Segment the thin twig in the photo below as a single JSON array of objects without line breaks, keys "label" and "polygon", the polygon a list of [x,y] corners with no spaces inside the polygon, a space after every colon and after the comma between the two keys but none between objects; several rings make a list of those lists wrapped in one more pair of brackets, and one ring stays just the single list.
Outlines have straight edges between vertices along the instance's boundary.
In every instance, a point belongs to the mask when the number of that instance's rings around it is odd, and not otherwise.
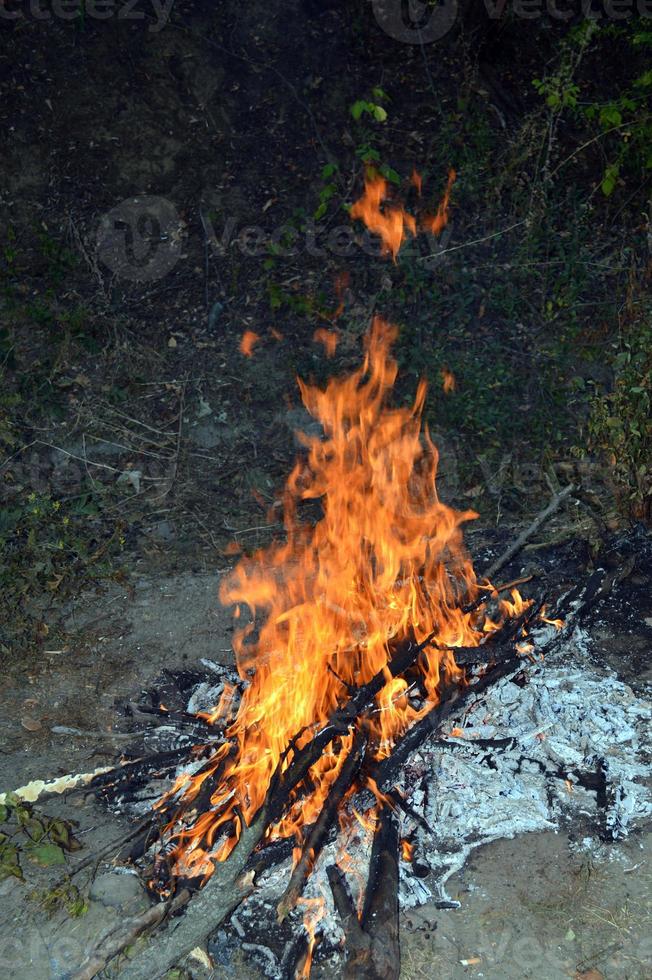
[{"label": "thin twig", "polygon": [[551,515],[556,512],[564,501],[572,494],[575,489],[574,484],[570,484],[554,496],[546,508],[538,514],[534,520],[509,547],[486,571],[483,576],[489,580],[513,558]]},{"label": "thin twig", "polygon": [[424,262],[464,248],[483,243],[500,236],[526,223],[528,219],[523,219],[505,228],[484,237],[463,243],[416,259],[417,262]]}]

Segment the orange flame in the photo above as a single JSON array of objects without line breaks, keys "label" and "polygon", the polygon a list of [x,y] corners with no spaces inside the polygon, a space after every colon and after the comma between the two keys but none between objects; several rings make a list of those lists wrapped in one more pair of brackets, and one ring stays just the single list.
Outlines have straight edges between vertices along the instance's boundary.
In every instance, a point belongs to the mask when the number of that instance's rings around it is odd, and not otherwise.
[{"label": "orange flame", "polygon": [[435,235],[439,235],[448,222],[448,211],[452,187],[456,179],[456,172],[452,167],[449,172],[447,184],[443,197],[434,215],[427,216],[422,219],[422,226],[428,231]]},{"label": "orange flame", "polygon": [[247,357],[251,357],[252,355],[254,346],[259,342],[260,336],[251,330],[246,330],[243,334],[240,341],[239,349],[242,354]]},{"label": "orange flame", "polygon": [[307,933],[309,941],[307,954],[303,963],[297,972],[295,980],[308,980],[311,971],[313,954],[317,939],[316,935],[318,924],[325,915],[326,911],[326,907],[324,899],[320,897],[314,899],[303,897],[298,900],[298,904],[305,907],[304,918],[303,923]]},{"label": "orange flame", "polygon": [[445,394],[449,394],[456,389],[456,379],[454,373],[447,368],[441,368],[442,388]]},{"label": "orange flame", "polygon": [[[380,237],[382,245],[382,254],[391,254],[394,261],[408,233],[416,237],[417,232],[417,220],[398,203],[386,203],[388,199],[388,182],[374,170],[370,168],[365,179],[365,192],[350,208],[350,218],[361,219],[369,230]],[[450,168],[446,188],[442,199],[434,215],[425,215],[420,219],[419,228],[438,236],[448,222],[448,215],[452,186],[456,179],[456,171]],[[414,169],[410,181],[421,196],[422,178]]]},{"label": "orange flame", "polygon": [[197,712],[197,716],[203,719],[212,725],[221,720],[229,716],[231,712],[236,691],[235,686],[225,683],[224,688],[217,706],[207,711],[203,711]]},{"label": "orange flame", "polygon": [[401,851],[403,860],[407,862],[411,862],[413,858],[414,848],[413,844],[406,839],[402,839],[400,843],[401,843]]},{"label": "orange flame", "polygon": [[[220,586],[221,602],[235,605],[239,624],[234,641],[239,675],[245,683],[237,714],[226,730],[226,741],[199,776],[184,776],[170,793],[178,793],[181,807],[193,802],[208,775],[223,774],[204,812],[175,826],[177,868],[210,874],[214,860],[223,860],[235,845],[244,821],[248,826],[264,801],[274,772],[292,761],[288,747],[294,737],[299,751],[346,698],[346,687],[359,687],[384,670],[388,679],[366,721],[376,757],[386,756],[399,736],[438,702],[442,672],[447,683],[464,679],[449,647],[477,645],[502,623],[490,621],[478,607],[469,612],[466,604],[480,593],[462,538],[462,523],[478,516],[472,511],[456,511],[439,500],[435,485],[438,455],[422,419],[427,386],[421,381],[412,406],[393,408],[386,403],[399,370],[390,350],[398,330],[376,317],[367,337],[363,364],[349,376],[331,379],[324,389],[299,381],[303,404],[320,423],[324,437],[303,435],[306,455],[296,463],[288,479],[283,500],[285,539],[242,558]],[[330,745],[310,770],[310,791],[294,801],[270,835],[301,837],[302,828],[315,820],[351,746],[352,734]],[[412,684],[387,670],[395,646],[411,636],[420,643],[433,633],[435,639],[415,668],[429,701],[414,698]],[[301,501],[320,501],[322,516],[315,525],[302,521],[298,512]],[[514,588],[511,600],[501,601],[499,620],[526,607]],[[394,805],[368,777],[365,782],[382,804]],[[211,719],[228,711],[226,690]]]},{"label": "orange flame", "polygon": [[380,207],[388,198],[388,184],[384,178],[372,171],[365,177],[365,191],[361,198],[352,205],[349,216],[353,219],[360,218],[370,231],[378,235],[382,241],[382,254],[391,253],[394,261],[408,231],[416,236],[416,222],[414,217],[397,204],[385,204],[384,209]]},{"label": "orange flame", "polygon": [[328,357],[333,357],[337,347],[338,339],[338,335],[336,331],[323,328],[317,328],[313,335],[313,341],[323,344],[326,353]]},{"label": "orange flame", "polygon": [[561,630],[564,627],[565,623],[563,619],[557,618],[553,619],[546,617],[545,613],[548,611],[544,604],[539,615],[539,619],[546,624],[554,626],[557,630]]}]

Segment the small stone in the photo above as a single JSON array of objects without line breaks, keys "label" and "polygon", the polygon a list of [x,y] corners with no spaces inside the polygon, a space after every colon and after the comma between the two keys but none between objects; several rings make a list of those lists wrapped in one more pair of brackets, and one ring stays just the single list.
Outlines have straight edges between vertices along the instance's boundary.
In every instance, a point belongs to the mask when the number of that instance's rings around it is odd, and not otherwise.
[{"label": "small stone", "polygon": [[90,898],[108,907],[124,910],[128,909],[133,910],[139,906],[145,907],[148,903],[143,887],[135,875],[106,873],[96,878],[90,890]]}]

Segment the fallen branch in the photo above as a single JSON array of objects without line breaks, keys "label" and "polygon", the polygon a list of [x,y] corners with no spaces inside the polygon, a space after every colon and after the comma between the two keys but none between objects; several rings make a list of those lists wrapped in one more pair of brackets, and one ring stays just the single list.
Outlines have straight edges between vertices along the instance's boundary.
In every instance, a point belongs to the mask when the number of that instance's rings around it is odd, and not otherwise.
[{"label": "fallen branch", "polygon": [[158,925],[167,917],[184,906],[189,900],[191,892],[183,889],[172,901],[152,906],[143,913],[132,917],[108,933],[87,956],[76,973],[72,974],[70,980],[92,980],[117,955],[122,952],[145,931]]},{"label": "fallen branch", "polygon": [[[44,796],[59,795],[69,791],[89,785],[92,781],[103,774],[115,771],[115,766],[98,768],[92,772],[65,775],[53,780],[47,781],[40,779],[35,780],[13,791],[13,795],[27,802],[33,803]],[[8,794],[3,792],[0,796],[0,804],[6,804]]]},{"label": "fallen branch", "polygon": [[345,969],[351,964],[358,963],[369,956],[370,938],[364,931],[357,916],[356,911],[346,885],[346,879],[338,865],[332,865],[326,869],[335,907],[340,919],[344,934],[347,959]]},{"label": "fallen branch", "polygon": [[539,513],[533,521],[497,560],[491,564],[487,570],[483,573],[483,577],[489,580],[513,558],[551,515],[556,512],[564,501],[572,494],[575,489],[574,484],[570,484],[562,490],[555,494],[545,509]]},{"label": "fallen branch", "polygon": [[475,696],[479,695],[489,686],[502,677],[519,668],[521,661],[515,651],[513,657],[501,661],[491,668],[472,685],[458,690],[435,706],[419,721],[402,736],[393,748],[391,755],[383,759],[367,773],[375,782],[379,789],[384,790],[411,753],[430,735],[440,736],[444,734],[444,724],[450,716]]},{"label": "fallen branch", "polygon": [[471,612],[478,608],[486,602],[497,598],[500,593],[510,591],[517,586],[530,582],[534,577],[533,573],[513,580],[507,583],[494,586],[490,589],[486,589],[478,598],[462,607],[462,611],[465,613]]},{"label": "fallen branch", "polygon": [[371,938],[369,962],[350,974],[351,980],[357,980],[361,977],[367,980],[398,980],[400,972],[398,888],[399,884],[398,854],[399,848],[398,823],[391,809],[385,807],[381,810],[375,833],[370,861],[368,881],[362,918],[363,929]]}]

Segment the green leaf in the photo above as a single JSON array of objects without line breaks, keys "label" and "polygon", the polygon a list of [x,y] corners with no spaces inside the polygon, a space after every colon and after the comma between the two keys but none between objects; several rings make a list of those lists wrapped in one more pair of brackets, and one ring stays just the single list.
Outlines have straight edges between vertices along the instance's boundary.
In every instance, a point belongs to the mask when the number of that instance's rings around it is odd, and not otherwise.
[{"label": "green leaf", "polygon": [[380,122],[385,122],[387,119],[387,113],[385,109],[380,105],[374,104],[372,108],[372,113],[375,119]]},{"label": "green leaf", "polygon": [[338,165],[334,163],[327,163],[322,169],[321,175],[324,180],[328,179],[335,174],[338,170]]},{"label": "green leaf", "polygon": [[65,856],[63,850],[57,845],[53,843],[39,844],[29,849],[28,855],[30,859],[44,867],[48,867],[58,865],[65,863]]},{"label": "green leaf", "polygon": [[641,88],[647,88],[652,86],[652,69],[645,72],[634,81],[634,86]]},{"label": "green leaf", "polygon": [[314,213],[314,220],[320,220],[324,216],[327,210],[327,204],[323,201],[317,208]]},{"label": "green leaf", "polygon": [[620,351],[614,361],[614,368],[616,372],[622,371],[631,361],[631,355],[629,351]]},{"label": "green leaf", "polygon": [[619,110],[613,105],[606,105],[600,111],[599,120],[603,127],[619,126],[622,121],[622,116]]},{"label": "green leaf", "polygon": [[374,87],[372,90],[372,94],[374,98],[380,101],[390,101],[389,97],[383,89],[379,87]]},{"label": "green leaf", "polygon": [[23,828],[32,841],[37,843],[41,841],[46,834],[46,828],[42,821],[35,817],[30,817],[21,822],[23,827]]},{"label": "green leaf", "polygon": [[4,822],[8,819],[9,813],[8,808],[4,805],[0,803],[0,823]]},{"label": "green leaf", "polygon": [[63,819],[53,819],[48,828],[48,833],[51,841],[67,850],[71,849],[71,842],[74,841],[69,825]]},{"label": "green leaf", "polygon": [[377,162],[380,160],[380,154],[375,148],[365,147],[360,154],[361,159],[366,163]]},{"label": "green leaf", "polygon": [[18,850],[16,846],[5,842],[0,847],[0,880],[10,877],[16,877],[22,880],[23,876],[19,861]]},{"label": "green leaf", "polygon": [[356,100],[351,107],[350,111],[352,116],[355,120],[359,120],[364,112],[368,110],[368,103],[363,100]]},{"label": "green leaf", "polygon": [[400,176],[395,170],[387,165],[383,165],[380,169],[380,173],[387,179],[393,183],[399,185],[401,181]]},{"label": "green leaf", "polygon": [[606,196],[610,196],[615,188],[619,170],[618,165],[609,165],[606,169],[601,185],[602,192]]}]

